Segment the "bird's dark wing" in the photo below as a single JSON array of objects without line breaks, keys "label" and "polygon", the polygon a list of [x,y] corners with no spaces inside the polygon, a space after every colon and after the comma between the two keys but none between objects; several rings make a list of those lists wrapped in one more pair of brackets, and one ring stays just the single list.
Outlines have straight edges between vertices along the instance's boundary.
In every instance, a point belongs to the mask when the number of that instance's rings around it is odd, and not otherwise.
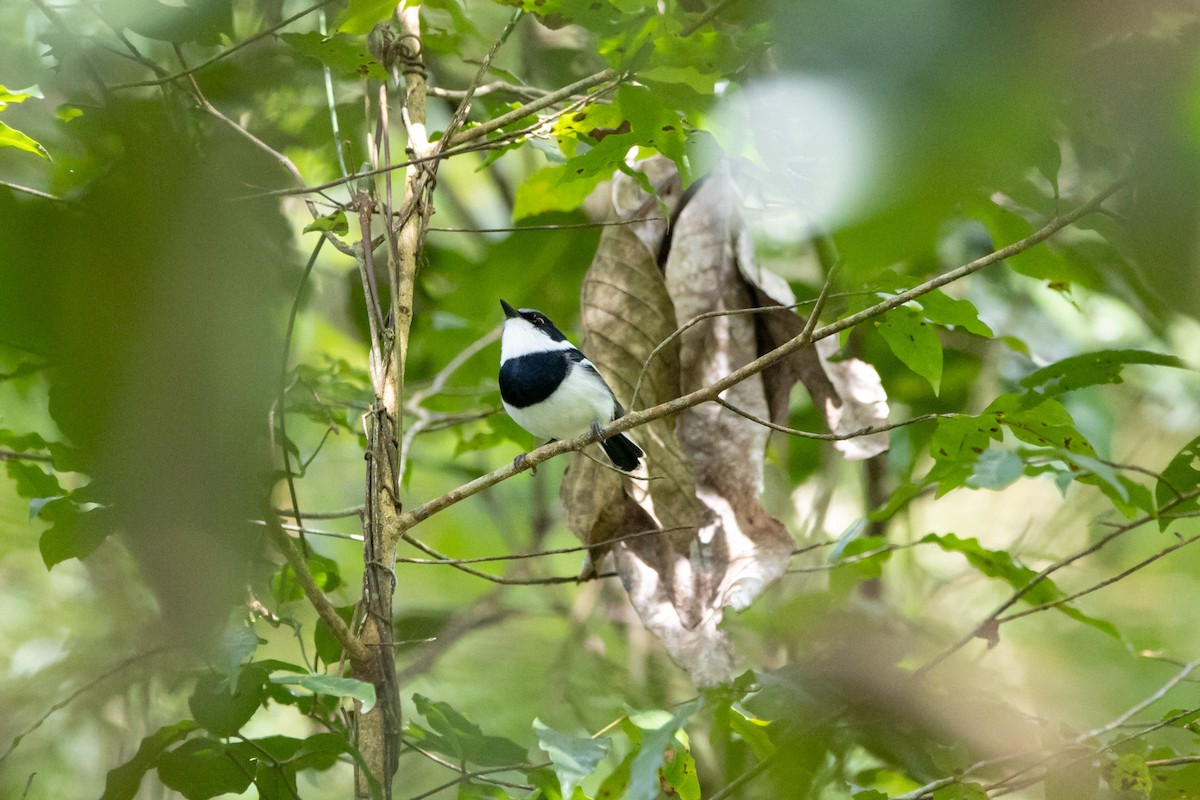
[{"label": "bird's dark wing", "polygon": [[571,359],[565,357],[568,351],[560,350],[536,352],[509,359],[500,366],[499,383],[502,399],[514,407],[523,408],[545,400],[555,391],[566,376],[571,365]]}]

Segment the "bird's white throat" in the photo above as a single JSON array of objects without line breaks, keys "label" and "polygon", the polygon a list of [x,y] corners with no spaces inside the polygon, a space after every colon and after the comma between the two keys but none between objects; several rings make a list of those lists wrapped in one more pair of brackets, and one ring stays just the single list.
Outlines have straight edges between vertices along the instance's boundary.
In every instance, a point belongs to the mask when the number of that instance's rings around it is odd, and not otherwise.
[{"label": "bird's white throat", "polygon": [[568,341],[555,341],[524,318],[508,318],[504,323],[501,346],[501,363],[531,353],[573,349],[573,345]]}]

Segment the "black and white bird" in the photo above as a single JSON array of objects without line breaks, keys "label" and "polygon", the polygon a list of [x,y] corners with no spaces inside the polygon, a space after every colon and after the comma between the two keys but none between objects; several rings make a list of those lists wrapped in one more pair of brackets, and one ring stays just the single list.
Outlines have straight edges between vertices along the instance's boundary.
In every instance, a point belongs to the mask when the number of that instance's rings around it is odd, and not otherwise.
[{"label": "black and white bird", "polygon": [[[536,437],[552,440],[573,438],[589,431],[595,431],[624,414],[624,410],[597,369],[556,327],[545,315],[534,309],[516,309],[500,300],[506,318],[502,334],[499,384],[503,406],[518,425]],[[625,435],[619,434],[599,442],[614,466],[628,472],[637,469],[644,452]]]}]

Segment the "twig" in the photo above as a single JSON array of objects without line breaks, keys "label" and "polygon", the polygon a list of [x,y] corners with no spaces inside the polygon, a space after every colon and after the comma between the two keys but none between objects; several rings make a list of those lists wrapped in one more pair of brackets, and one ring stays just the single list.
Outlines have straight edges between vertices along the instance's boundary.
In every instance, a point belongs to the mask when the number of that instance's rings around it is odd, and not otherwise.
[{"label": "twig", "polygon": [[304,559],[273,513],[269,505],[265,510],[265,524],[275,544],[285,557],[301,585],[311,605],[352,660],[363,664],[370,656],[370,651],[352,631],[338,613],[329,599],[317,585]]},{"label": "twig", "polygon": [[[305,516],[310,519],[335,519],[356,516],[361,518],[365,507],[361,505],[329,511],[317,512],[306,512]],[[278,516],[296,519],[292,509],[280,508],[274,508],[273,510]]]},{"label": "twig", "polygon": [[62,202],[69,202],[67,199],[42,191],[4,180],[0,180],[0,186],[41,198]]},{"label": "twig", "polygon": [[615,70],[605,69],[556,91],[550,93],[519,108],[471,128],[457,132],[454,136],[447,137],[447,148],[457,146],[484,136],[507,125],[520,120],[543,109],[570,98],[583,91],[604,83],[621,80],[620,76]]},{"label": "twig", "polygon": [[397,561],[402,563],[432,565],[448,565],[512,561],[589,551],[598,547],[649,536],[692,529],[688,526],[676,526],[665,528],[658,528],[626,534],[589,545],[583,545],[524,553],[499,556],[489,556],[459,559],[443,558],[433,559],[398,558]]},{"label": "twig", "polygon": [[302,554],[307,557],[308,546],[303,534],[303,525],[293,473],[291,467],[286,428],[287,409],[286,404],[287,380],[292,338],[304,287],[325,241],[325,237],[320,237],[317,242],[299,280],[293,300],[286,328],[278,393],[279,411],[277,418],[280,436],[280,447],[283,460],[285,477],[292,506],[291,518],[295,519],[299,530]]},{"label": "twig", "polygon": [[1166,548],[1110,578],[1099,582],[1089,587],[1058,599],[998,618],[995,623],[1001,624],[1066,604],[1086,595],[1113,584],[1169,554],[1193,543],[1200,539],[1200,534],[1176,543]]},{"label": "twig", "polygon": [[487,228],[428,227],[429,232],[466,233],[497,233],[535,231],[549,231],[575,229],[597,228],[626,225],[645,222],[662,221],[659,217],[626,220],[560,224],[550,224]]},{"label": "twig", "polygon": [[406,532],[401,532],[400,538],[434,558],[467,574],[501,585],[547,585],[586,582],[592,580],[617,576],[614,572],[596,574],[587,577],[571,576],[525,579],[508,578],[491,575],[462,564],[427,545]]},{"label": "twig", "polygon": [[0,448],[0,461],[34,461],[46,463],[53,463],[53,457],[49,455],[12,451],[12,450]]},{"label": "twig", "polygon": [[1081,744],[1098,737],[1115,729],[1143,710],[1162,698],[1169,690],[1173,688],[1186,678],[1192,671],[1200,665],[1200,658],[1188,663],[1157,690],[1142,701],[1136,704],[1115,719],[1104,725],[1080,735],[1074,740],[1076,744]]},{"label": "twig", "polygon": [[175,645],[163,645],[127,658],[116,665],[103,672],[90,681],[73,692],[65,698],[54,704],[31,725],[21,733],[14,737],[8,748],[0,756],[0,764],[11,754],[23,739],[36,730],[56,712],[65,707],[80,696],[110,677],[122,671],[131,665],[138,662],[175,648]]},{"label": "twig", "polygon": [[196,72],[224,58],[265,37],[270,35],[305,16],[329,4],[335,0],[323,0],[286,19],[239,42],[192,67],[186,67],[178,72],[163,76],[159,78],[113,85],[110,90],[120,90],[132,88],[156,86],[172,82],[192,75]]},{"label": "twig", "polygon": [[738,0],[720,0],[708,9],[696,20],[681,30],[679,34],[680,38],[685,38],[691,35],[708,23],[726,8]]},{"label": "twig", "polygon": [[[1124,181],[1118,181],[1070,213],[1056,218],[1031,235],[985,256],[873,305],[864,310],[818,329],[808,338],[800,335],[727,375],[709,386],[642,411],[631,411],[603,428],[599,438],[606,438],[702,403],[714,400],[725,390],[812,343],[871,319],[943,286],[1033,247],[1100,206],[1102,202],[1124,185]],[[599,440],[595,434],[589,432],[574,438],[556,441],[530,451],[521,462],[508,465],[459,486],[401,515],[397,527],[397,535],[435,514],[483,490],[556,456],[579,449]]]},{"label": "twig", "polygon": [[828,441],[841,441],[884,432],[922,422],[939,419],[954,418],[963,415],[956,413],[932,413],[893,423],[877,426],[869,426],[852,432],[839,434],[835,433],[824,434],[800,430],[783,426],[761,418],[734,405],[719,397],[714,401],[738,415],[776,431],[803,438]]},{"label": "twig", "polygon": [[[1098,551],[1112,541],[1137,528],[1157,519],[1155,515],[1147,515],[1121,526],[1080,551],[1054,562],[1038,573],[1000,605],[997,609],[956,642],[942,651],[915,671],[915,675],[923,675],[937,666],[986,631],[994,627],[1002,614],[1014,605],[1031,590],[1056,571],[1084,557]],[[1200,490],[1196,490],[1171,501],[1160,508],[1160,513],[1200,495]]]}]

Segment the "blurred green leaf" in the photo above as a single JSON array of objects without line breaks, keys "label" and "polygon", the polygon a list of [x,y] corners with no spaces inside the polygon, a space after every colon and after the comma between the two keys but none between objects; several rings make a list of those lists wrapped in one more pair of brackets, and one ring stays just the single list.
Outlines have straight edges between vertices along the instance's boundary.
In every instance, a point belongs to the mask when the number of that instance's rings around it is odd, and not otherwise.
[{"label": "blurred green leaf", "polygon": [[1119,757],[1110,766],[1105,778],[1110,786],[1117,791],[1148,798],[1154,787],[1154,783],[1149,769],[1144,758],[1136,753],[1128,753]]},{"label": "blurred green leaf", "polygon": [[342,698],[348,698],[359,701],[361,705],[360,713],[368,713],[376,704],[375,686],[360,680],[332,675],[310,674],[308,675],[271,675],[270,682],[275,684],[296,685],[315,693]]},{"label": "blurred green leaf", "polygon": [[485,735],[481,729],[444,701],[435,701],[416,693],[412,699],[418,711],[431,727],[429,731],[413,725],[409,735],[426,746],[442,754],[482,766],[501,766],[522,764],[527,760],[526,749],[503,737]]},{"label": "blurred green leaf", "polygon": [[226,676],[216,672],[207,673],[199,679],[188,703],[192,716],[198,724],[217,736],[233,736],[252,718],[266,697],[265,684],[267,677],[265,670],[255,665],[249,665],[242,668],[237,675],[236,683],[232,683]]},{"label": "blurred green leaf", "polygon": [[219,741],[205,738],[196,738],[188,741],[159,758],[157,769],[159,777],[164,785],[177,791],[189,800],[205,800],[226,793],[241,793],[250,785],[255,771],[248,758],[239,758]]},{"label": "blurred green leaf", "polygon": [[[355,38],[344,32],[323,36],[317,32],[279,34],[280,38],[302,55],[316,60],[328,67],[338,78],[351,79],[369,78],[380,81],[387,81],[387,74],[383,67],[368,50],[361,38]],[[346,233],[344,211],[339,210],[316,221],[305,228],[305,232],[312,230],[332,230],[338,233]],[[316,227],[322,220],[340,217],[340,227]]]},{"label": "blurred green leaf", "polygon": [[334,29],[344,34],[357,35],[367,34],[378,24],[387,21],[396,9],[396,3],[385,0],[350,0],[332,25]]},{"label": "blurred green leaf", "polygon": [[137,751],[130,760],[108,772],[101,800],[132,800],[138,794],[141,782],[146,772],[155,768],[162,753],[173,744],[185,738],[198,728],[192,720],[184,720],[162,728],[142,740]]},{"label": "blurred green leaf", "polygon": [[553,730],[536,718],[532,724],[541,749],[546,752],[554,766],[555,773],[558,777],[563,796],[570,797],[578,785],[594,771],[610,750],[611,742],[608,738],[574,737]]},{"label": "blurred green leaf", "polygon": [[[1200,436],[1186,444],[1172,459],[1163,471],[1155,487],[1155,499],[1160,509],[1167,504],[1176,501],[1180,496],[1189,494],[1200,489]],[[1193,498],[1175,503],[1167,514],[1186,514],[1200,510],[1200,498]],[[1160,519],[1159,524],[1160,530],[1165,530],[1172,521],[1168,519]]]}]

